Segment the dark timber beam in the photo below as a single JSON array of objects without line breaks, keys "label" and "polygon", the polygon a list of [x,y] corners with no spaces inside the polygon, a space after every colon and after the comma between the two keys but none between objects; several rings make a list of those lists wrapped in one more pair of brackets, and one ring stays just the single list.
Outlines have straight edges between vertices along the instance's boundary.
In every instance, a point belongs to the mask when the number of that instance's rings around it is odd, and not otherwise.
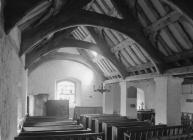
[{"label": "dark timber beam", "polygon": [[39,59],[31,65],[29,66],[28,70],[28,74],[29,74],[35,70],[36,68],[45,63],[50,61],[57,60],[67,60],[77,62],[84,65],[92,70],[96,73],[100,75],[104,81],[106,78],[105,79],[104,74],[97,70],[93,64],[88,60],[83,58],[83,57],[79,55],[66,53],[60,52],[56,52],[54,53],[50,53],[44,56],[40,57],[40,59]]},{"label": "dark timber beam", "polygon": [[[41,3],[46,1],[50,2],[47,0],[20,0],[19,2],[16,0],[6,0],[6,3],[4,11],[5,11],[5,29],[6,33],[7,33],[29,12],[36,7]],[[83,0],[85,1],[79,0],[51,0],[52,4],[52,11],[54,8],[54,14],[58,13],[62,7],[69,10],[72,8],[76,9],[80,9],[87,5],[91,0]]]},{"label": "dark timber beam", "polygon": [[[32,64],[38,59],[42,56],[48,54],[48,53],[61,48],[68,47],[73,47],[82,49],[86,49],[94,51],[110,60],[115,66],[119,71],[119,69],[121,70],[120,72],[124,71],[124,69],[122,70],[120,69],[124,67],[123,66],[117,62],[116,58],[112,55],[114,54],[109,55],[110,51],[109,51],[103,47],[108,47],[106,46],[101,47],[104,49],[100,49],[102,48],[99,46],[103,44],[95,44],[84,41],[73,39],[67,39],[62,35],[66,33],[62,31],[63,32],[59,32],[54,35],[53,38],[52,38],[45,43],[35,48],[30,52],[26,54],[26,65],[25,67],[27,68]],[[125,72],[126,74],[126,71]]]},{"label": "dark timber beam", "polygon": [[23,18],[27,13],[30,10],[37,6],[42,2],[46,0],[20,0],[19,2],[16,0],[6,0],[5,3],[4,13],[5,21],[4,26],[5,24],[5,30],[7,33],[15,26],[17,22]]},{"label": "dark timber beam", "polygon": [[55,38],[50,40],[43,45],[37,47],[32,51],[26,54],[26,68],[30,66],[31,64],[42,56],[48,53],[61,48],[68,47],[73,47],[77,48],[93,50],[102,55],[104,55],[98,48],[96,44],[91,43],[79,40],[71,39],[66,39],[62,36],[59,36]]},{"label": "dark timber beam", "polygon": [[4,13],[3,14],[4,10],[3,12],[4,6],[4,0],[0,0],[0,40],[3,36],[4,32],[4,15],[3,17]]},{"label": "dark timber beam", "polygon": [[149,55],[153,60],[153,62],[157,64],[162,63],[162,61],[163,55],[149,43],[145,37],[144,39],[143,33],[141,29],[142,28],[138,26],[137,27],[138,23],[132,20],[125,20],[119,19],[105,15],[83,10],[71,10],[69,11],[63,12],[48,20],[39,26],[35,28],[29,30],[23,33],[22,34],[22,42],[21,46],[20,55],[21,55],[29,51],[31,47],[32,47],[43,38],[54,32],[76,26],[81,25],[96,26],[100,26],[109,28],[114,29],[118,31],[127,35],[136,41]]},{"label": "dark timber beam", "polygon": [[192,58],[193,56],[193,49],[186,51],[175,54],[175,55],[164,57],[165,61],[168,63],[176,62],[180,60],[184,60],[190,58]]},{"label": "dark timber beam", "polygon": [[183,12],[193,20],[193,7],[192,9],[193,1],[191,0],[161,0],[164,2],[172,6],[176,6],[180,9],[183,11],[181,12]]},{"label": "dark timber beam", "polygon": [[103,72],[98,65],[92,61],[92,59],[88,54],[85,49],[77,49],[81,56],[88,61],[89,61],[90,64],[92,64],[93,68],[96,68],[94,69],[103,75],[105,74]]},{"label": "dark timber beam", "polygon": [[101,51],[103,51],[105,57],[110,60],[113,65],[115,66],[122,76],[124,79],[127,75],[128,77],[127,72],[125,66],[120,62],[119,62],[115,56],[111,51],[111,47],[103,40],[105,39],[103,39],[95,32],[94,28],[90,27],[87,27],[87,28],[94,40],[95,40]]},{"label": "dark timber beam", "polygon": [[128,71],[131,72],[139,71],[149,69],[155,66],[153,64],[149,62],[150,63],[140,64],[142,65],[133,66],[128,68]]},{"label": "dark timber beam", "polygon": [[[144,50],[148,53],[150,57],[149,58],[152,63],[155,67],[157,72],[159,73],[163,73],[167,68],[166,65],[164,65],[163,55],[159,50],[155,49],[155,48],[148,39],[149,38],[145,37],[144,33],[141,32],[142,27],[140,23],[138,21],[134,14],[134,10],[135,8],[131,6],[135,6],[135,3],[124,0],[111,0],[111,1],[118,11],[123,17],[126,21],[129,21],[134,24],[136,31],[136,36],[138,36],[138,39],[134,38],[130,36],[132,38],[143,47]],[[127,2],[131,3],[130,4],[129,6]],[[140,39],[141,41],[137,40]]]}]

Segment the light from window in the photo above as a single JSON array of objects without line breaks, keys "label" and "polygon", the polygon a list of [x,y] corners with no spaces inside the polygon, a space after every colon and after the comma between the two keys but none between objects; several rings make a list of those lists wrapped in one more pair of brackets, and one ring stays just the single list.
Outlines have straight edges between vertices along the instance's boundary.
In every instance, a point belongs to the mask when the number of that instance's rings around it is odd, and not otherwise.
[{"label": "light from window", "polygon": [[69,100],[69,107],[74,107],[75,105],[75,83],[70,81],[59,81],[61,82],[57,82],[56,87],[56,99],[59,100]]},{"label": "light from window", "polygon": [[95,59],[98,55],[97,52],[93,51],[91,51],[91,53],[94,57]]}]

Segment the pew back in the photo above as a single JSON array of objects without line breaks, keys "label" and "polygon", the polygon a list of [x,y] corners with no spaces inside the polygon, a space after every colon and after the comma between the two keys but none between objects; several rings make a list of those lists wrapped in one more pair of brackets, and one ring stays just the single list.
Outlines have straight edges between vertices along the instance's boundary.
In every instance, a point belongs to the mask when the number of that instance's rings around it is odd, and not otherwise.
[{"label": "pew back", "polygon": [[187,128],[183,126],[176,126],[162,127],[156,126],[158,127],[153,127],[145,129],[131,130],[127,130],[127,135],[128,133],[127,137],[125,136],[124,136],[126,140],[148,140],[154,137],[170,136],[181,135],[187,132],[188,128]]},{"label": "pew back", "polygon": [[59,135],[55,135],[39,136],[23,136],[15,137],[15,140],[97,140],[98,138],[103,139],[104,135],[103,133],[85,133],[83,134],[73,134]]}]

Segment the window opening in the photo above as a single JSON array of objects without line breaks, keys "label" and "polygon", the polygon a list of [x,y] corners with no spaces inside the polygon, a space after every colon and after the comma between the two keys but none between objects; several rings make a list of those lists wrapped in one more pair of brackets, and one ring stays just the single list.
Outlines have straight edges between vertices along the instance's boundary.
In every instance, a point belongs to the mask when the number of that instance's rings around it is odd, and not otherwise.
[{"label": "window opening", "polygon": [[69,107],[74,107],[75,105],[75,92],[76,86],[74,82],[68,81],[59,81],[61,82],[57,82],[56,85],[56,99],[59,100],[69,100]]}]

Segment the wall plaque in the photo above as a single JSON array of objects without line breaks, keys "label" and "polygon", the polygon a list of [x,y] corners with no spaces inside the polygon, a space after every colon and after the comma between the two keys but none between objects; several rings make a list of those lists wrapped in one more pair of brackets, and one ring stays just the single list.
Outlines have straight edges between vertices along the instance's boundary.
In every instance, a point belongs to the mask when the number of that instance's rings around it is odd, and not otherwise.
[{"label": "wall plaque", "polygon": [[193,99],[186,99],[186,102],[193,102]]}]

